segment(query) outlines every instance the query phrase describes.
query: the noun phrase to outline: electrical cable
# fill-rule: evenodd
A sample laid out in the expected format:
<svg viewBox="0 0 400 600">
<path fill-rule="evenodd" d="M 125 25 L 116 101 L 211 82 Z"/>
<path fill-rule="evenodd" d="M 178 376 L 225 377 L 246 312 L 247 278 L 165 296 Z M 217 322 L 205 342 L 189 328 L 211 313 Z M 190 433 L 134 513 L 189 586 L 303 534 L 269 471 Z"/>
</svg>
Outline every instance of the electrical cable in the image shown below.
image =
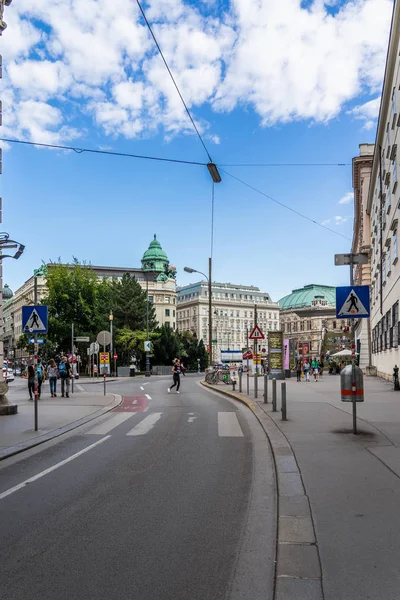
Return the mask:
<svg viewBox="0 0 400 600">
<path fill-rule="evenodd" d="M 91 149 L 89 148 L 79 148 L 53 144 L 47 144 L 7 138 L 0 138 L 0 141 L 43 147 L 56 149 L 71 150 L 79 154 L 86 152 L 90 153 L 101 154 L 125 157 L 140 159 L 159 161 L 192 165 L 207 166 L 207 163 L 177 159 L 166 158 L 153 156 L 139 155 L 111 151 Z"/>
<path fill-rule="evenodd" d="M 352 166 L 351 163 L 257 163 L 253 164 L 247 163 L 242 164 L 218 164 L 219 167 L 307 167 L 332 166 L 337 167 Z"/>
<path fill-rule="evenodd" d="M 213 162 L 209 152 L 201 135 L 195 123 L 187 106 L 178 86 L 170 69 L 159 44 L 152 29 L 139 0 L 136 0 L 138 6 L 140 10 L 144 20 L 148 28 L 156 46 L 161 57 L 167 70 L 176 89 L 185 109 L 187 114 L 204 149 L 209 159 L 209 162 Z"/>
<path fill-rule="evenodd" d="M 223 169 L 221 169 L 224 173 L 242 184 L 270 200 L 275 203 L 299 216 L 304 219 L 328 231 L 346 239 L 351 241 L 351 238 L 332 229 L 318 222 L 283 203 L 277 200 L 271 196 L 265 193 L 230 173 Z"/>
</svg>

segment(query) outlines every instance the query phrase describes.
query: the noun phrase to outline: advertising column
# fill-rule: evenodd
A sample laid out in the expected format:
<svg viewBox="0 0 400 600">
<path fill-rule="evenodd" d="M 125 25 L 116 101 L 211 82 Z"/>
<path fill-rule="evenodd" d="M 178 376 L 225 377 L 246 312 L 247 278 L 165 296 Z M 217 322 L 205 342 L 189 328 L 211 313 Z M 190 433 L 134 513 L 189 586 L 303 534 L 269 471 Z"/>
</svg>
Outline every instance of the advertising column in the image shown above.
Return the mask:
<svg viewBox="0 0 400 600">
<path fill-rule="evenodd" d="M 268 333 L 269 343 L 268 353 L 269 359 L 270 378 L 283 379 L 285 378 L 284 365 L 284 356 L 283 331 L 274 331 Z"/>
</svg>

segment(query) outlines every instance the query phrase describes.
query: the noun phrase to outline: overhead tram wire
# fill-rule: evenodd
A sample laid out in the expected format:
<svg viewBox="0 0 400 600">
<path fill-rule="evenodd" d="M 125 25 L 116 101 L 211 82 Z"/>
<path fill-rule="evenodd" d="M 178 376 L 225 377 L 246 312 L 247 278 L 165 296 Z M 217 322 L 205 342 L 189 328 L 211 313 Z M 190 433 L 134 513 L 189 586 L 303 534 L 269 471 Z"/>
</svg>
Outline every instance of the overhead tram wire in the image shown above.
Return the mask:
<svg viewBox="0 0 400 600">
<path fill-rule="evenodd" d="M 153 31 L 139 0 L 136 0 L 138 6 L 145 22 L 148 28 L 156 46 L 161 57 L 167 70 L 174 85 L 181 100 L 187 114 L 200 141 L 208 157 L 210 163 L 213 163 L 211 156 L 199 131 L 190 112 L 171 71 Z"/>
<path fill-rule="evenodd" d="M 112 151 L 91 149 L 92 148 L 82 148 L 53 144 L 48 144 L 31 141 L 22 140 L 5 138 L 0 138 L 0 141 L 11 143 L 21 144 L 56 149 L 68 150 L 76 152 L 77 154 L 86 153 L 84 152 L 90 153 L 124 157 L 139 159 L 165 162 L 201 166 L 207 166 L 207 163 L 177 159 L 167 158 L 154 156 L 140 155 Z"/>
<path fill-rule="evenodd" d="M 248 163 L 236 164 L 222 164 L 218 163 L 218 166 L 222 168 L 223 167 L 323 167 L 327 166 L 338 167 L 352 166 L 352 163 L 256 163 L 252 164 Z"/>
<path fill-rule="evenodd" d="M 248 183 L 237 177 L 228 172 L 219 165 L 220 170 L 233 179 L 239 182 L 243 185 L 249 188 L 268 199 L 282 207 L 290 211 L 300 217 L 326 230 L 347 240 L 351 240 L 351 238 L 332 229 L 320 223 L 298 211 L 279 201 Z"/>
</svg>

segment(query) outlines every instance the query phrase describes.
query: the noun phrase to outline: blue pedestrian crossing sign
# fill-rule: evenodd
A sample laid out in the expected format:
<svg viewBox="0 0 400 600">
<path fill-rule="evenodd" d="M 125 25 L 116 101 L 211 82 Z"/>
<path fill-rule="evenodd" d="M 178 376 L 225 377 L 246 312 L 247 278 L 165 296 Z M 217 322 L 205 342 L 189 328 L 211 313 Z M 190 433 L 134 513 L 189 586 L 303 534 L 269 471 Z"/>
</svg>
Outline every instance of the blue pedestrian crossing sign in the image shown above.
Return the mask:
<svg viewBox="0 0 400 600">
<path fill-rule="evenodd" d="M 338 319 L 343 318 L 349 319 L 354 318 L 366 318 L 370 317 L 370 298 L 369 285 L 363 286 L 354 286 L 336 287 L 336 316 Z"/>
<path fill-rule="evenodd" d="M 34 306 L 22 306 L 22 331 L 29 334 L 36 333 L 47 333 L 48 327 L 48 307 L 40 305 Z"/>
</svg>

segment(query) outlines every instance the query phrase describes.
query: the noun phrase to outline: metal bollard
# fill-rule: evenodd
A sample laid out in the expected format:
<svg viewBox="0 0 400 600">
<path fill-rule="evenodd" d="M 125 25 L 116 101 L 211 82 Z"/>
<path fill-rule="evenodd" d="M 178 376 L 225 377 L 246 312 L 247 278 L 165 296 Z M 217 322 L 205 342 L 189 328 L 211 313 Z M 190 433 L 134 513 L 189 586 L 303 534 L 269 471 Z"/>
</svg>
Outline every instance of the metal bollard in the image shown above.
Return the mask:
<svg viewBox="0 0 400 600">
<path fill-rule="evenodd" d="M 233 391 L 235 391 L 236 383 L 236 381 L 232 381 L 233 389 Z"/>
<path fill-rule="evenodd" d="M 286 394 L 286 383 L 282 381 L 281 386 L 281 404 L 282 420 L 285 421 L 287 420 L 287 413 Z"/>
<path fill-rule="evenodd" d="M 264 375 L 264 403 L 268 403 L 268 374 Z"/>
<path fill-rule="evenodd" d="M 277 410 L 277 391 L 276 387 L 277 381 L 276 383 L 276 378 L 273 378 L 272 383 L 272 408 L 273 412 L 276 412 Z"/>
<path fill-rule="evenodd" d="M 247 395 L 249 395 L 249 383 L 250 375 L 249 377 L 249 372 L 248 369 L 246 373 L 247 385 Z"/>
<path fill-rule="evenodd" d="M 242 372 L 240 369 L 239 374 L 239 392 L 242 393 Z"/>
<path fill-rule="evenodd" d="M 257 371 L 256 369 L 254 376 L 254 396 L 256 400 L 258 397 L 258 381 L 257 376 L 258 378 Z"/>
</svg>

